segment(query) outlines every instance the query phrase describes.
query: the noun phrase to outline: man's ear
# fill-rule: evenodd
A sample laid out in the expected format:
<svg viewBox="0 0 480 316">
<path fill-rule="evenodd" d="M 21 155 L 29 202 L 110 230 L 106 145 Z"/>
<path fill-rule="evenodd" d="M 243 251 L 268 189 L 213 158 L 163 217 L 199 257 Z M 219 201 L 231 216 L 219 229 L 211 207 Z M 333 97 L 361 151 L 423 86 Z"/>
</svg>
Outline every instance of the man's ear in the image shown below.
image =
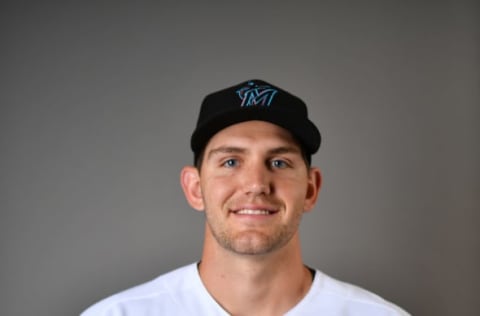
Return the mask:
<svg viewBox="0 0 480 316">
<path fill-rule="evenodd" d="M 315 206 L 320 190 L 322 182 L 321 170 L 315 167 L 311 167 L 309 170 L 307 191 L 305 199 L 304 208 L 305 212 L 309 211 Z"/>
<path fill-rule="evenodd" d="M 191 207 L 199 211 L 204 211 L 204 205 L 201 187 L 200 184 L 200 177 L 198 169 L 192 166 L 186 166 L 181 170 L 180 181 L 181 185 L 186 198 Z"/>
</svg>

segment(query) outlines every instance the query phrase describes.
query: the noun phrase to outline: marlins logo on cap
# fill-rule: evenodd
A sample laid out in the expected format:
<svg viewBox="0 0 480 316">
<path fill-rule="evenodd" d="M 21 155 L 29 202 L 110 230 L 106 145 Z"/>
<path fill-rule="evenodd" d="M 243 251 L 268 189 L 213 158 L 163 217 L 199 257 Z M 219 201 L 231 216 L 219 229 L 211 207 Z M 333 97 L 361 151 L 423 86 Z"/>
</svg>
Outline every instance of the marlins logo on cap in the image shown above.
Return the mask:
<svg viewBox="0 0 480 316">
<path fill-rule="evenodd" d="M 242 101 L 241 106 L 255 106 L 253 105 L 269 106 L 278 90 L 275 89 L 268 85 L 258 85 L 253 81 L 249 81 L 246 86 L 241 88 L 236 91 L 238 95 Z"/>
</svg>

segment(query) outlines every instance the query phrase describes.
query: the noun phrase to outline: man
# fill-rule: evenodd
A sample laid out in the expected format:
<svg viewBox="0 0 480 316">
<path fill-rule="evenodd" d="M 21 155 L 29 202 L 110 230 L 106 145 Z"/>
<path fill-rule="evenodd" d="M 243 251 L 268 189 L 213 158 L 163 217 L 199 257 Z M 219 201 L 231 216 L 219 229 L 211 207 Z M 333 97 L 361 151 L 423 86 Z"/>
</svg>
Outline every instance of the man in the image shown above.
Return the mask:
<svg viewBox="0 0 480 316">
<path fill-rule="evenodd" d="M 303 214 L 314 208 L 321 185 L 320 169 L 310 166 L 312 156 L 320 147 L 320 134 L 316 126 L 309 120 L 305 103 L 286 91 L 260 80 L 252 80 L 211 94 L 203 100 L 196 128 L 191 138 L 195 166 L 185 166 L 181 173 L 181 185 L 187 200 L 194 209 L 205 213 L 206 220 L 203 253 L 200 261 L 161 276 L 154 280 L 103 300 L 84 312 L 82 316 L 183 315 L 328 315 L 409 315 L 400 308 L 361 288 L 335 280 L 305 265 L 302 260 L 298 228 Z"/>
</svg>

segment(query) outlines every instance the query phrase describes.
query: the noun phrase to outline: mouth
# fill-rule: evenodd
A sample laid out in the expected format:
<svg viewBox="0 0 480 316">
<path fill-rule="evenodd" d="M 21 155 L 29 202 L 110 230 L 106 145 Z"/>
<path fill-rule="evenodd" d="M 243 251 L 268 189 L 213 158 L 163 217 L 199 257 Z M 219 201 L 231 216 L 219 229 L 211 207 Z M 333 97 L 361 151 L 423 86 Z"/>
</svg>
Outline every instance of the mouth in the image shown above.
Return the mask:
<svg viewBox="0 0 480 316">
<path fill-rule="evenodd" d="M 277 211 L 276 210 L 262 209 L 238 209 L 240 210 L 235 210 L 231 212 L 237 215 L 271 215 L 277 213 Z"/>
</svg>

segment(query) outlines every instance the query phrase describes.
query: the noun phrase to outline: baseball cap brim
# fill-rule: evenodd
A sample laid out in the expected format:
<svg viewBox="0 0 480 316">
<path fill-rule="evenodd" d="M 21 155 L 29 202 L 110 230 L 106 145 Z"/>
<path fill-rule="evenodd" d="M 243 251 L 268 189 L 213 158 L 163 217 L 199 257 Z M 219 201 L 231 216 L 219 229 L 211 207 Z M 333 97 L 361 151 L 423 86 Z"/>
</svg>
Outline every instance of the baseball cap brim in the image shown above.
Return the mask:
<svg viewBox="0 0 480 316">
<path fill-rule="evenodd" d="M 212 136 L 221 130 L 231 125 L 247 121 L 258 120 L 272 123 L 284 128 L 290 132 L 294 136 L 309 155 L 314 154 L 320 146 L 321 138 L 320 134 L 316 126 L 309 120 L 304 117 L 298 115 L 294 112 L 281 109 L 269 108 L 268 110 L 256 107 L 248 108 L 229 109 L 217 114 L 210 119 L 203 122 L 196 129 L 191 138 L 191 147 L 194 153 L 198 153 L 203 150 Z"/>
</svg>

